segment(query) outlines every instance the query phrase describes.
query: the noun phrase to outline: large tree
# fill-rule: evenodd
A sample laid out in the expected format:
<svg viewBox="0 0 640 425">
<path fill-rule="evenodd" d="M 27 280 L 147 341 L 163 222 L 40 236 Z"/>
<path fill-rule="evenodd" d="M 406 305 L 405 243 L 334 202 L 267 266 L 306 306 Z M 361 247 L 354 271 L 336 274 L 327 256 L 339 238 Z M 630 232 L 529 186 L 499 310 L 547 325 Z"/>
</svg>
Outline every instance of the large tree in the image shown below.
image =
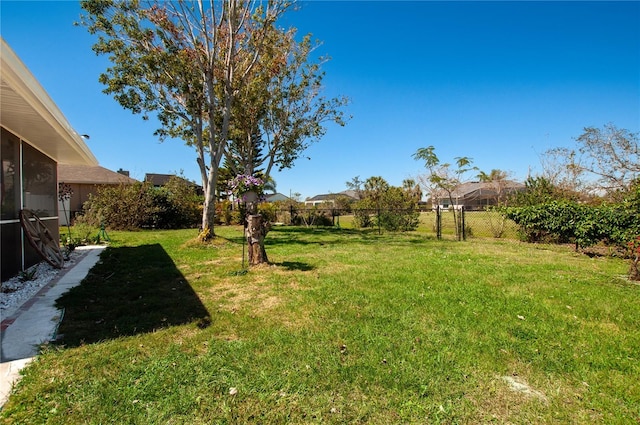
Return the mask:
<svg viewBox="0 0 640 425">
<path fill-rule="evenodd" d="M 310 34 L 298 41 L 295 28 L 287 31 L 270 31 L 267 48 L 269 52 L 252 70 L 251 82 L 240 89 L 238 101 L 233 110 L 232 131 L 234 136 L 229 150 L 237 162 L 243 164 L 243 174 L 252 175 L 260 166 L 264 180 L 271 178 L 274 169 L 280 170 L 292 167 L 295 161 L 310 144 L 320 139 L 326 132 L 325 124 L 331 122 L 341 125 L 345 125 L 345 117 L 342 109 L 349 101 L 344 97 L 327 98 L 322 95 L 324 73 L 320 68 L 328 59 L 321 56 L 315 61 L 312 56 L 318 44 L 312 42 Z"/>
<path fill-rule="evenodd" d="M 268 53 L 261 56 L 261 61 L 254 66 L 246 83 L 239 89 L 232 113 L 230 143 L 226 152 L 228 165 L 236 170 L 236 174 L 258 176 L 266 182 L 272 182 L 272 171 L 292 167 L 294 162 L 310 143 L 318 140 L 325 132 L 325 123 L 330 121 L 344 126 L 342 107 L 348 102 L 346 98 L 324 98 L 321 94 L 324 74 L 321 70 L 321 64 L 327 59 L 319 58 L 316 62 L 310 57 L 315 47 L 308 35 L 297 41 L 295 30 L 283 31 L 273 28 L 267 34 L 268 41 L 263 48 Z M 264 248 L 264 240 L 269 227 L 257 210 L 257 205 L 253 204 L 248 209 L 246 235 L 249 251 L 249 264 L 256 265 L 267 261 L 267 254 Z"/>
<path fill-rule="evenodd" d="M 280 170 L 292 167 L 293 163 L 310 144 L 320 139 L 326 132 L 325 123 L 332 122 L 342 126 L 346 123 L 342 108 L 348 104 L 348 99 L 344 97 L 326 98 L 322 95 L 324 73 L 320 68 L 329 58 L 322 57 L 317 61 L 313 61 L 311 56 L 317 46 L 311 40 L 311 35 L 306 35 L 301 42 L 297 42 L 295 29 L 283 34 L 279 52 L 281 56 L 277 65 L 279 70 L 270 81 L 267 89 L 270 94 L 261 126 L 265 135 L 267 160 L 264 174 L 269 177 L 274 167 Z"/>
<path fill-rule="evenodd" d="M 156 113 L 162 127 L 155 133 L 163 139 L 167 137 L 180 138 L 195 148 L 205 194 L 201 239 L 214 237 L 215 195 L 219 167 L 228 145 L 233 107 L 241 88 L 249 84 L 253 69 L 269 53 L 267 47 L 276 21 L 291 4 L 288 0 L 271 0 L 263 2 L 234 0 L 158 1 L 83 0 L 81 4 L 86 13 L 81 20 L 90 32 L 99 36 L 93 48 L 96 53 L 107 55 L 113 65 L 99 78 L 106 86 L 105 92 L 113 95 L 121 105 L 135 113 Z"/>
<path fill-rule="evenodd" d="M 640 176 L 640 152 L 639 133 L 619 128 L 613 124 L 609 123 L 600 128 L 594 127 L 585 127 L 582 134 L 576 138 L 577 148 L 554 148 L 545 153 L 545 159 L 553 158 L 558 167 L 564 173 L 558 173 L 564 178 L 550 179 L 557 185 L 562 186 L 562 182 L 567 180 L 573 182 L 571 189 L 585 191 L 592 194 L 605 195 L 618 199 L 630 190 L 634 181 Z"/>
</svg>

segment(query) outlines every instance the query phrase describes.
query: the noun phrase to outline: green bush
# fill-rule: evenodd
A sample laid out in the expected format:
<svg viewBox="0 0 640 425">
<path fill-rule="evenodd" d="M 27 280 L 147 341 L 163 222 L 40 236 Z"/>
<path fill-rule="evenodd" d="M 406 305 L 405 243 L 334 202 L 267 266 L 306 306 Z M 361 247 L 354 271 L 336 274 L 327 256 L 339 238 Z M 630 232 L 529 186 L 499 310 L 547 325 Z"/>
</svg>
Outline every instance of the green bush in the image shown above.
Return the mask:
<svg viewBox="0 0 640 425">
<path fill-rule="evenodd" d="M 525 182 L 525 191 L 518 191 L 511 195 L 507 205 L 514 206 L 534 206 L 543 204 L 554 201 L 575 201 L 580 197 L 575 193 L 564 190 L 556 186 L 549 180 L 544 177 L 528 177 Z"/>
<path fill-rule="evenodd" d="M 521 234 L 527 242 L 539 242 L 564 243 L 575 242 L 577 246 L 585 246 L 592 245 L 588 240 L 593 238 L 600 231 L 591 219 L 585 206 L 569 201 L 552 201 L 542 204 L 508 208 L 506 215 L 520 226 Z"/>
<path fill-rule="evenodd" d="M 355 204 L 357 205 L 353 208 L 354 219 L 353 223 L 356 228 L 367 228 L 373 226 L 373 222 L 370 215 L 370 210 L 364 207 L 359 204 Z"/>
<path fill-rule="evenodd" d="M 277 220 L 277 213 L 278 207 L 273 203 L 260 203 L 258 206 L 258 212 L 262 215 L 264 219 L 272 223 Z"/>
<path fill-rule="evenodd" d="M 74 246 L 80 246 L 90 244 L 92 244 L 96 242 L 99 231 L 97 228 L 89 224 L 85 221 L 84 217 L 80 216 L 75 222 L 72 228 L 71 232 L 72 238 L 72 242 Z"/>
<path fill-rule="evenodd" d="M 636 186 L 628 195 L 622 203 L 593 206 L 570 201 L 553 201 L 536 205 L 505 208 L 505 216 L 519 225 L 521 234 L 527 242 L 537 242 L 575 243 L 576 248 L 585 248 L 601 242 L 623 248 L 631 241 L 640 234 L 640 200 L 639 190 Z"/>
<path fill-rule="evenodd" d="M 417 229 L 419 222 L 419 218 L 420 214 L 418 206 L 418 198 L 410 191 L 398 187 L 388 186 L 384 180 L 380 179 L 376 190 L 365 191 L 364 196 L 361 200 L 356 202 L 353 207 L 354 217 L 354 223 L 356 227 L 363 228 L 377 226 L 388 231 L 411 231 Z"/>
<path fill-rule="evenodd" d="M 90 196 L 84 207 L 84 220 L 87 224 L 97 227 L 103 224 L 113 229 L 130 230 L 142 228 L 157 228 L 168 229 L 197 227 L 201 216 L 201 203 L 195 193 L 195 189 L 186 182 L 177 180 L 171 181 L 164 188 L 155 188 L 148 182 L 125 185 L 102 186 L 98 189 L 96 194 Z"/>
<path fill-rule="evenodd" d="M 232 207 L 232 203 L 228 200 L 224 200 L 216 203 L 216 220 L 218 224 L 223 224 L 228 225 L 232 224 L 232 220 L 233 218 L 232 214 L 233 212 Z"/>
<path fill-rule="evenodd" d="M 196 186 L 182 178 L 171 176 L 169 181 L 160 189 L 166 196 L 168 215 L 174 214 L 163 219 L 169 227 L 166 228 L 193 228 L 197 227 L 201 224 L 203 207 L 203 197 L 198 195 L 196 191 Z"/>
<path fill-rule="evenodd" d="M 381 211 L 376 217 L 380 227 L 389 231 L 409 231 L 414 230 L 418 227 L 419 221 L 419 211 L 416 210 L 393 209 Z"/>
<path fill-rule="evenodd" d="M 103 186 L 99 188 L 95 194 L 91 194 L 88 201 L 83 205 L 84 215 L 84 220 L 89 224 L 95 226 L 99 226 L 103 224 L 115 229 L 134 229 L 144 227 L 151 214 L 152 204 L 150 197 L 150 184 L 142 183 L 136 183 L 131 185 Z"/>
<path fill-rule="evenodd" d="M 308 227 L 313 226 L 333 226 L 333 220 L 332 216 L 328 212 L 328 210 L 321 209 L 316 206 L 312 207 L 314 208 L 308 210 L 298 211 L 296 215 L 292 218 L 292 225 L 303 225 Z"/>
</svg>

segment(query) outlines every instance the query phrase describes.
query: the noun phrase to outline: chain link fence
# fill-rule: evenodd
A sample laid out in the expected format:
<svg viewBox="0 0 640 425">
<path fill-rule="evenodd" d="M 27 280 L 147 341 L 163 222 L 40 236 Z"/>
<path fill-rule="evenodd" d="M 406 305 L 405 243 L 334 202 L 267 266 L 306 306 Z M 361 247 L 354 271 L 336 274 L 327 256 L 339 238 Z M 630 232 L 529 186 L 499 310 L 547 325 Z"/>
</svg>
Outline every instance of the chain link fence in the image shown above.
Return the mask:
<svg viewBox="0 0 640 425">
<path fill-rule="evenodd" d="M 291 207 L 284 209 L 273 209 L 268 212 L 270 221 L 278 225 L 287 225 L 311 227 L 332 226 L 350 229 L 370 228 L 381 233 L 387 231 L 390 222 L 399 231 L 408 230 L 402 226 L 410 227 L 414 218 L 417 222 L 416 232 L 439 239 L 464 240 L 472 238 L 495 238 L 518 239 L 518 227 L 516 223 L 507 219 L 497 211 L 488 210 L 468 211 L 464 209 L 441 209 L 413 211 L 393 209 L 375 209 L 354 211 L 335 208 L 301 208 Z"/>
</svg>

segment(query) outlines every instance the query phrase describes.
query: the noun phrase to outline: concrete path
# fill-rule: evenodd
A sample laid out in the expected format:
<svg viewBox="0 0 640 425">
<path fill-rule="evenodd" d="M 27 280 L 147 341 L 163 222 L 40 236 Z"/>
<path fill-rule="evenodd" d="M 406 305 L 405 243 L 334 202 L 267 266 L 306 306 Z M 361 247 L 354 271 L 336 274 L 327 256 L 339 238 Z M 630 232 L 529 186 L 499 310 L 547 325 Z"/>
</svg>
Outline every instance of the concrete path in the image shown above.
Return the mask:
<svg viewBox="0 0 640 425">
<path fill-rule="evenodd" d="M 0 407 L 6 402 L 14 384 L 20 378 L 20 370 L 24 367 L 36 356 L 41 345 L 52 340 L 63 317 L 63 312 L 54 307 L 56 300 L 63 294 L 73 287 L 79 285 L 89 271 L 97 262 L 104 246 L 77 247 L 87 252 L 72 268 L 64 270 L 55 278 L 30 299 L 23 304 L 11 317 L 3 318 L 0 327 Z"/>
</svg>

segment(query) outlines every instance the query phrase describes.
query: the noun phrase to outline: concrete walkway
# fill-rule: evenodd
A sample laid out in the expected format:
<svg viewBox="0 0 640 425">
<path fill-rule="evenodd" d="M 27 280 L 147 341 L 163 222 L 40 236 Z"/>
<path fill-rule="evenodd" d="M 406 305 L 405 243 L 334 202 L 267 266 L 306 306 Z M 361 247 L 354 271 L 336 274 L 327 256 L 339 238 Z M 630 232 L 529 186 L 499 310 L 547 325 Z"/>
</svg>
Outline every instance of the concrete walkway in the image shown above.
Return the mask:
<svg viewBox="0 0 640 425">
<path fill-rule="evenodd" d="M 0 326 L 0 407 L 7 401 L 14 384 L 20 377 L 20 370 L 24 367 L 36 356 L 41 345 L 52 340 L 63 317 L 63 312 L 54 307 L 56 300 L 63 294 L 73 287 L 79 285 L 89 271 L 97 262 L 104 246 L 77 247 L 77 250 L 87 251 L 72 268 L 63 270 L 60 274 L 27 301 L 10 317 L 3 317 Z"/>
</svg>

